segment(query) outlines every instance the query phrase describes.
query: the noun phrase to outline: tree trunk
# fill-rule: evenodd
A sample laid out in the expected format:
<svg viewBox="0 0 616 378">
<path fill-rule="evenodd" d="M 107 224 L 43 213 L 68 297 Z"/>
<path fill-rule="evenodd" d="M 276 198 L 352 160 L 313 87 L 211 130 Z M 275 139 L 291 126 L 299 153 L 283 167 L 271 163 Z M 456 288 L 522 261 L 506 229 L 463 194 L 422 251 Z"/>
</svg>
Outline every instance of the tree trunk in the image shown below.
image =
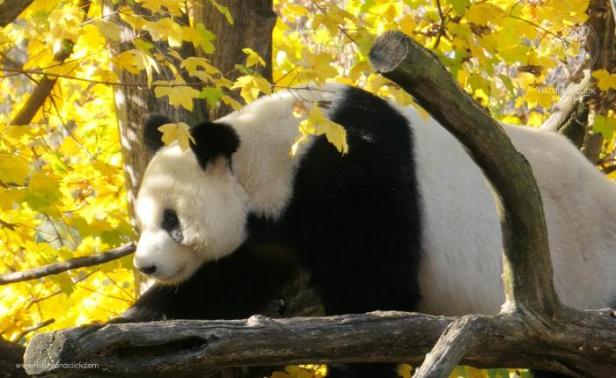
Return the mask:
<svg viewBox="0 0 616 378">
<path fill-rule="evenodd" d="M 228 7 L 233 17 L 233 24 L 229 23 L 223 14 L 216 9 L 209 1 L 203 1 L 195 10 L 195 20 L 202 23 L 217 36 L 214 44 L 216 49 L 214 55 L 210 57 L 212 64 L 221 70 L 227 78 L 234 79 L 241 75 L 234 65 L 244 63 L 246 56 L 242 51 L 246 47 L 250 48 L 259 54 L 266 61 L 266 67 L 257 67 L 257 72 L 271 82 L 272 76 L 272 32 L 276 19 L 276 15 L 273 10 L 273 0 L 256 0 L 248 1 L 226 0 L 218 0 L 219 4 Z M 222 106 L 210 112 L 210 118 L 215 119 L 230 112 L 231 108 L 227 106 Z"/>
<path fill-rule="evenodd" d="M 593 71 L 603 69 L 613 73 L 616 68 L 616 39 L 615 35 L 616 29 L 615 20 L 610 3 L 613 0 L 591 0 L 588 9 L 589 18 L 588 23 L 592 30 L 594 37 L 597 51 L 591 51 L 595 58 L 592 68 Z M 591 103 L 591 115 L 588 129 L 584 139 L 582 151 L 587 158 L 594 164 L 599 160 L 601 149 L 604 141 L 602 135 L 597 133 L 592 133 L 592 121 L 596 115 L 601 115 L 606 116 L 609 110 L 614 107 L 616 99 L 616 93 L 613 91 L 600 91 L 596 90 Z"/>
<path fill-rule="evenodd" d="M 144 122 L 150 113 L 164 114 L 175 121 L 180 121 L 191 125 L 209 118 L 214 119 L 228 112 L 230 108 L 222 107 L 211 112 L 212 117 L 208 117 L 206 105 L 203 100 L 195 100 L 192 113 L 185 109 L 170 106 L 166 97 L 156 98 L 152 89 L 137 84 L 146 82 L 145 74 L 134 75 L 122 70 L 118 74 L 122 83 L 127 85 L 115 87 L 115 101 L 125 164 L 126 182 L 129 204 L 129 214 L 133 217 L 133 207 L 144 170 L 150 158 L 141 139 Z M 276 16 L 272 9 L 272 0 L 257 0 L 249 2 L 243 2 L 232 0 L 223 0 L 218 3 L 229 8 L 234 20 L 233 25 L 229 24 L 224 15 L 214 8 L 209 1 L 196 2 L 194 16 L 196 22 L 201 22 L 216 35 L 215 45 L 216 51 L 207 58 L 231 80 L 239 75 L 234 64 L 243 63 L 245 59 L 242 49 L 247 46 L 259 53 L 268 64 L 260 71 L 264 77 L 271 80 L 271 58 L 272 40 L 271 35 Z M 111 49 L 114 56 L 133 47 L 131 42 L 135 37 L 135 32 L 116 17 L 112 20 L 122 25 L 122 44 Z M 186 44 L 179 53 L 184 58 L 197 55 L 192 45 Z M 165 80 L 174 79 L 171 72 L 161 70 L 161 74 L 154 79 Z M 164 43 L 156 43 L 156 48 L 163 53 L 169 49 Z M 119 1 L 110 8 L 115 10 L 129 3 L 128 1 Z M 148 14 L 133 3 L 132 7 L 136 13 Z"/>
<path fill-rule="evenodd" d="M 183 108 L 171 107 L 166 97 L 156 98 L 153 89 L 141 84 L 147 81 L 145 73 L 134 75 L 122 70 L 116 70 L 120 81 L 126 86 L 118 86 L 114 88 L 115 102 L 124 161 L 126 185 L 128 199 L 129 213 L 134 226 L 134 215 L 133 208 L 139 186 L 145 169 L 150 158 L 142 139 L 144 123 L 150 114 L 162 114 L 177 122 L 184 122 L 190 125 L 208 118 L 205 103 L 201 100 L 194 100 L 192 113 Z M 129 25 L 125 25 L 116 15 L 109 18 L 122 27 L 122 43 L 114 47 L 110 47 L 112 55 L 116 55 L 133 48 L 132 41 L 136 38 L 136 34 Z M 147 15 L 148 13 L 130 1 L 117 1 L 110 7 L 112 12 L 130 3 L 135 13 Z M 154 80 L 173 80 L 174 76 L 171 72 L 162 68 L 160 74 L 154 76 Z M 192 45 L 185 44 L 179 54 L 184 58 L 195 55 L 195 51 Z M 157 50 L 164 54 L 169 49 L 165 43 L 155 43 Z"/>
</svg>

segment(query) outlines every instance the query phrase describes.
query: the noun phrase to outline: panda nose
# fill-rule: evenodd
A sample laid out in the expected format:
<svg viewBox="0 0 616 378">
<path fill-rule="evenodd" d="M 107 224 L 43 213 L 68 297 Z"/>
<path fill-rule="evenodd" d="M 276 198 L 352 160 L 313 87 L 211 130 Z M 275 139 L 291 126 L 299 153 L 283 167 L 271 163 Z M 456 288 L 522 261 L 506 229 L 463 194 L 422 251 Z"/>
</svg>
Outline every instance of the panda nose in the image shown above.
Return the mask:
<svg viewBox="0 0 616 378">
<path fill-rule="evenodd" d="M 155 265 L 151 265 L 151 266 L 140 267 L 136 268 L 141 272 L 148 275 L 152 274 L 156 271 L 156 267 Z"/>
</svg>

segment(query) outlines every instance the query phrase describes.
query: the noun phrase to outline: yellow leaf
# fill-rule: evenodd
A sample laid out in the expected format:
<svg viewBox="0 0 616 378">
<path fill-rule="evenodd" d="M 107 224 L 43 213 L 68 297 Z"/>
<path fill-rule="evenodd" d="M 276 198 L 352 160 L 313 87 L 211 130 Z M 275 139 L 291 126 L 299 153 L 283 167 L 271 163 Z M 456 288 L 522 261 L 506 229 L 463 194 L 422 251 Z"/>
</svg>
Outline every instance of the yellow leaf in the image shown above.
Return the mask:
<svg viewBox="0 0 616 378">
<path fill-rule="evenodd" d="M 246 61 L 246 65 L 247 67 L 256 66 L 258 65 L 265 66 L 266 64 L 263 58 L 256 52 L 252 49 L 248 48 L 245 48 L 241 50 L 247 55 Z"/>
<path fill-rule="evenodd" d="M 121 6 L 118 12 L 122 21 L 123 21 L 130 25 L 133 29 L 138 30 L 142 28 L 147 22 L 147 20 L 140 16 L 134 13 L 131 7 L 125 6 Z"/>
<path fill-rule="evenodd" d="M 295 4 L 288 2 L 290 3 L 285 3 L 285 14 L 290 15 L 292 14 L 298 16 L 307 16 L 309 13 L 308 9 L 307 9 L 303 6 Z"/>
<path fill-rule="evenodd" d="M 398 375 L 403 378 L 411 378 L 413 368 L 408 364 L 400 364 L 399 366 L 398 364 L 397 371 Z"/>
<path fill-rule="evenodd" d="M 196 46 L 200 47 L 204 52 L 209 54 L 214 52 L 215 48 L 212 42 L 216 37 L 212 32 L 205 28 L 202 23 L 198 23 L 193 27 L 188 26 L 182 27 L 182 36 L 183 40 L 191 42 Z"/>
<path fill-rule="evenodd" d="M 23 185 L 29 172 L 29 162 L 19 157 L 10 156 L 10 154 L 0 153 L 0 182 L 7 184 L 12 184 Z"/>
<path fill-rule="evenodd" d="M 82 29 L 81 33 L 77 42 L 74 48 L 75 51 L 79 52 L 83 50 L 83 54 L 87 54 L 87 51 L 93 49 L 100 49 L 105 48 L 106 40 L 100 29 L 99 29 L 94 25 L 85 25 Z"/>
<path fill-rule="evenodd" d="M 29 182 L 27 195 L 26 196 L 26 200 L 32 209 L 39 211 L 47 210 L 53 204 L 62 196 L 59 190 L 59 178 L 56 176 L 47 172 L 40 171 L 34 174 L 33 174 Z"/>
<path fill-rule="evenodd" d="M 114 23 L 107 21 L 101 20 L 96 23 L 96 25 L 101 35 L 103 35 L 107 40 L 112 41 L 116 41 L 120 40 L 122 30 L 121 27 Z"/>
<path fill-rule="evenodd" d="M 344 127 L 326 117 L 322 112 L 318 104 L 313 104 L 308 113 L 308 117 L 299 123 L 299 130 L 301 134 L 294 144 L 291 149 L 291 153 L 295 155 L 300 144 L 306 141 L 308 136 L 312 135 L 316 136 L 321 135 L 325 135 L 328 141 L 335 146 L 337 150 L 344 154 L 348 153 L 348 146 L 346 138 L 346 131 Z"/>
<path fill-rule="evenodd" d="M 195 143 L 195 142 L 190 132 L 190 127 L 186 124 L 182 122 L 176 123 L 170 123 L 162 125 L 157 129 L 163 134 L 161 139 L 165 145 L 169 145 L 174 142 L 177 141 L 182 151 L 186 151 L 190 147 L 190 143 Z"/>
<path fill-rule="evenodd" d="M 188 110 L 192 111 L 193 107 L 193 99 L 199 95 L 199 91 L 185 84 L 184 81 L 176 80 L 172 82 L 164 81 L 158 81 L 154 82 L 155 88 L 154 90 L 156 97 L 168 96 L 169 104 L 173 106 L 181 106 Z"/>
<path fill-rule="evenodd" d="M 235 110 L 239 110 L 242 106 L 240 103 L 228 95 L 224 95 L 221 97 L 221 101 L 227 105 L 232 107 Z"/>
<path fill-rule="evenodd" d="M 144 25 L 143 29 L 149 32 L 152 37 L 153 41 L 163 40 L 167 40 L 169 46 L 174 47 L 181 47 L 182 43 L 182 26 L 174 21 L 170 18 L 163 18 L 159 20 L 154 22 L 148 22 Z"/>
<path fill-rule="evenodd" d="M 592 76 L 598 80 L 597 86 L 600 90 L 605 91 L 609 90 L 611 88 L 616 90 L 616 73 L 610 74 L 606 69 L 603 69 L 592 72 Z"/>
<path fill-rule="evenodd" d="M 489 3 L 475 3 L 470 6 L 465 15 L 469 22 L 479 25 L 486 26 L 489 22 L 496 23 L 507 14 L 499 7 L 493 4 Z"/>
<path fill-rule="evenodd" d="M 182 12 L 181 11 L 181 4 L 183 3 L 176 0 L 138 0 L 137 2 L 141 3 L 143 7 L 147 9 L 156 13 L 164 13 L 162 12 L 165 8 L 171 15 L 177 16 L 181 16 Z"/>
<path fill-rule="evenodd" d="M 134 53 L 133 54 L 131 50 L 123 52 L 114 58 L 114 61 L 118 68 L 125 70 L 135 75 L 139 73 L 143 68 L 140 63 L 140 62 L 136 57 Z"/>
<path fill-rule="evenodd" d="M 220 71 L 215 67 L 209 63 L 209 61 L 205 58 L 193 57 L 189 57 L 181 62 L 181 68 L 184 68 L 188 73 L 190 75 L 198 78 L 205 82 L 209 82 L 214 81 L 214 77 L 211 75 L 221 75 Z"/>
<path fill-rule="evenodd" d="M 25 193 L 26 195 L 26 190 L 21 188 L 6 188 L 0 187 L 0 211 L 6 211 L 14 208 L 15 204 L 23 200 Z"/>
<path fill-rule="evenodd" d="M 147 82 L 149 87 L 152 85 L 153 75 L 152 70 L 159 72 L 159 66 L 149 53 L 136 49 L 132 49 L 124 52 L 115 57 L 113 61 L 119 68 L 127 71 L 132 74 L 139 74 L 142 70 L 146 71 Z"/>
<path fill-rule="evenodd" d="M 256 75 L 245 75 L 240 77 L 239 77 L 231 87 L 231 89 L 241 89 L 240 94 L 244 100 L 248 103 L 253 101 L 258 97 L 260 93 L 271 94 L 272 90 L 271 84 L 267 80 L 260 76 Z"/>
<path fill-rule="evenodd" d="M 540 88 L 529 88 L 524 97 L 530 107 L 534 107 L 538 105 L 548 109 L 558 98 L 558 96 L 555 89 L 551 87 L 542 87 Z"/>
<path fill-rule="evenodd" d="M 412 35 L 414 32 L 415 28 L 417 24 L 414 19 L 415 18 L 411 15 L 406 15 L 402 17 L 398 23 L 400 27 L 400 31 L 408 35 Z"/>
<path fill-rule="evenodd" d="M 49 32 L 54 41 L 54 52 L 58 50 L 61 46 L 62 41 L 65 39 L 76 41 L 80 34 L 81 30 L 81 24 L 83 20 L 84 13 L 82 9 L 74 5 L 67 4 L 54 10 L 49 16 L 47 20 L 49 23 Z"/>
</svg>

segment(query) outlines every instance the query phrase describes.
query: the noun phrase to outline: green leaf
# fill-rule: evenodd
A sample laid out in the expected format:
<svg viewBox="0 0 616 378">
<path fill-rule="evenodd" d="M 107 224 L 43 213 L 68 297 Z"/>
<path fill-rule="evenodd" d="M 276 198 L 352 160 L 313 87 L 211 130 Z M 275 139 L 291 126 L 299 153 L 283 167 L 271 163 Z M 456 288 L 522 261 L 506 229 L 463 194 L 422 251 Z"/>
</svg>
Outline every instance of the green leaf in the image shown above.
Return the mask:
<svg viewBox="0 0 616 378">
<path fill-rule="evenodd" d="M 38 172 L 33 174 L 28 185 L 28 191 L 26 195 L 26 200 L 32 209 L 38 211 L 45 211 L 53 204 L 62 197 L 59 187 L 59 183 L 58 179 L 55 175 L 43 172 Z"/>
<path fill-rule="evenodd" d="M 150 42 L 140 38 L 136 38 L 133 42 L 133 43 L 138 50 L 140 50 L 144 52 L 148 52 L 156 46 L 154 44 Z"/>
<path fill-rule="evenodd" d="M 454 9 L 458 15 L 463 16 L 466 10 L 466 9 L 470 4 L 470 0 L 451 0 L 449 1 Z"/>
<path fill-rule="evenodd" d="M 514 84 L 513 83 L 510 77 L 506 75 L 501 75 L 497 76 L 499 77 L 501 81 L 507 89 L 509 91 L 510 95 L 514 96 L 515 94 Z"/>
<path fill-rule="evenodd" d="M 29 163 L 24 158 L 8 155 L 10 154 L 0 153 L 0 181 L 7 184 L 12 184 L 23 185 L 28 175 L 29 169 Z"/>
<path fill-rule="evenodd" d="M 608 118 L 601 115 L 597 115 L 594 122 L 593 127 L 593 131 L 602 135 L 607 140 L 611 140 L 613 136 L 616 129 L 616 119 L 612 118 Z"/>
<path fill-rule="evenodd" d="M 196 98 L 205 99 L 207 102 L 208 108 L 212 109 L 216 107 L 220 98 L 224 95 L 223 91 L 219 88 L 215 87 L 207 87 L 202 90 Z"/>
<path fill-rule="evenodd" d="M 487 372 L 488 378 L 507 378 L 509 377 L 509 373 L 508 369 L 488 369 Z"/>
<path fill-rule="evenodd" d="M 49 276 L 51 280 L 59 286 L 61 291 L 65 294 L 65 295 L 70 296 L 74 290 L 74 285 L 68 273 L 65 272 L 60 274 L 56 275 Z"/>
</svg>

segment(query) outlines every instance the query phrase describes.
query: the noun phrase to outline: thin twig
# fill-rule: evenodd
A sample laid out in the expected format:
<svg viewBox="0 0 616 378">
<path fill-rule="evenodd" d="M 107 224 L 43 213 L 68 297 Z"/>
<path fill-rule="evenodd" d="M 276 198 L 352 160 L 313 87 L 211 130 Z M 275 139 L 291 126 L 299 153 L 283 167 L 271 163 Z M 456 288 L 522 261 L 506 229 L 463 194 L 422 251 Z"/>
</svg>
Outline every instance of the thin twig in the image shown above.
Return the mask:
<svg viewBox="0 0 616 378">
<path fill-rule="evenodd" d="M 17 70 L 4 67 L 1 70 L 9 72 L 13 72 L 26 75 L 28 74 L 37 75 L 42 75 L 45 77 L 52 79 L 62 78 L 67 79 L 105 85 L 127 87 L 182 87 L 186 86 L 197 87 L 205 85 L 205 83 L 201 82 L 170 83 L 154 83 L 150 85 L 144 82 L 140 83 L 131 83 L 113 82 L 98 80 L 82 78 L 74 76 L 48 73 L 31 70 Z M 0 79 L 6 78 L 8 76 L 0 76 Z"/>
<path fill-rule="evenodd" d="M 542 31 L 546 34 L 550 35 L 558 39 L 564 43 L 567 48 L 570 44 L 571 43 L 564 38 L 544 27 L 534 22 L 521 17 L 510 14 L 506 16 L 529 24 L 537 28 Z"/>
<path fill-rule="evenodd" d="M 434 46 L 431 48 L 435 49 L 439 46 L 442 36 L 445 34 L 446 30 L 445 26 L 446 24 L 446 19 L 444 15 L 440 1 L 441 0 L 435 0 L 440 20 L 439 32 L 438 32 Z"/>
<path fill-rule="evenodd" d="M 25 271 L 16 272 L 0 275 L 0 285 L 30 280 L 39 278 L 64 272 L 68 270 L 97 265 L 121 258 L 135 251 L 136 246 L 133 242 L 119 247 L 111 249 L 105 252 L 89 256 L 73 258 L 62 262 L 50 264 L 40 267 Z"/>
<path fill-rule="evenodd" d="M 49 294 L 39 298 L 38 297 L 31 300 L 26 307 L 27 311 L 31 306 L 36 304 L 38 306 L 39 303 L 51 298 L 64 292 L 61 288 Z M 95 270 L 91 271 L 81 277 L 77 278 L 73 283 L 73 285 L 75 285 L 85 280 L 91 276 L 93 274 L 99 272 L 99 268 Z"/>
<path fill-rule="evenodd" d="M 347 33 L 347 31 L 339 25 L 337 25 L 338 30 L 344 34 L 348 39 L 356 45 L 359 46 L 359 43 Z M 323 15 L 327 16 L 325 9 L 324 10 L 316 0 L 311 0 L 311 2 Z"/>
<path fill-rule="evenodd" d="M 55 322 L 55 319 L 52 318 L 26 328 L 21 331 L 14 340 L 19 340 L 29 333 L 36 331 L 46 326 Z"/>
</svg>

